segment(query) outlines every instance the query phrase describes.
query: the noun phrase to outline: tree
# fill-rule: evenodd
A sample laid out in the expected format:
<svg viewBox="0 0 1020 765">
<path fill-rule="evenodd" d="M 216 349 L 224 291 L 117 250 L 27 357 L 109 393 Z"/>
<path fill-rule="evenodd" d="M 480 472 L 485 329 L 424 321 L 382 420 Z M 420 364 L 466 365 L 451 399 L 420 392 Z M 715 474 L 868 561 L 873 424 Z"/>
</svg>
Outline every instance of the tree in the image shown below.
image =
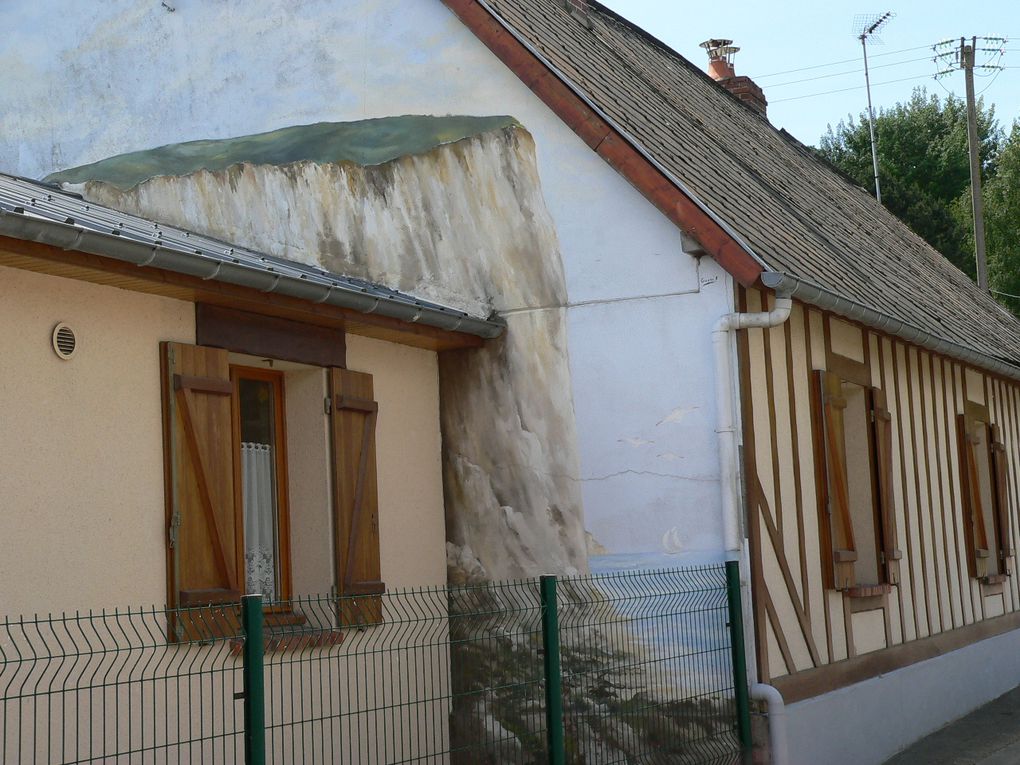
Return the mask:
<svg viewBox="0 0 1020 765">
<path fill-rule="evenodd" d="M 1020 120 L 1013 122 L 1012 129 L 997 158 L 995 173 L 983 190 L 986 231 L 986 248 L 988 255 L 990 285 L 998 298 L 1020 317 L 1020 298 L 1014 297 L 1020 294 Z M 972 216 L 968 207 L 966 218 L 968 224 Z M 973 238 L 968 237 L 968 245 Z"/>
<path fill-rule="evenodd" d="M 883 204 L 953 263 L 973 277 L 975 270 L 970 230 L 970 212 L 964 213 L 960 200 L 970 193 L 966 103 L 951 94 L 943 101 L 935 94 L 928 94 L 924 88 L 917 88 L 907 102 L 880 112 L 875 120 Z M 858 123 L 850 116 L 821 138 L 818 152 L 827 160 L 874 195 L 874 187 L 868 117 L 863 113 Z M 994 108 L 978 103 L 978 126 L 983 179 L 989 184 L 995 176 L 1003 135 L 995 120 Z"/>
</svg>

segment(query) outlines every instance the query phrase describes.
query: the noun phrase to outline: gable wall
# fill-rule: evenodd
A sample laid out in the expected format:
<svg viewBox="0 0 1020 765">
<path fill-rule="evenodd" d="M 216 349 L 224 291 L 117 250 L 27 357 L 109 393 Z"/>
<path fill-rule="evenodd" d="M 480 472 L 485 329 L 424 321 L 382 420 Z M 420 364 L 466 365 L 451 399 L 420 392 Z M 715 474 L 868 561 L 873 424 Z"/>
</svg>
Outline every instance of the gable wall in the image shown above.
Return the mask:
<svg viewBox="0 0 1020 765">
<path fill-rule="evenodd" d="M 216 3 L 177 0 L 173 14 L 153 3 L 127 0 L 69 10 L 57 0 L 43 0 L 26 13 L 0 9 L 0 20 L 20 41 L 16 49 L 41 51 L 37 56 L 0 56 L 11 77 L 0 98 L 0 109 L 10 117 L 0 155 L 0 168 L 33 177 L 121 152 L 184 140 L 235 136 L 294 124 L 405 114 L 512 114 L 535 136 L 542 184 L 559 238 L 568 286 L 567 327 L 581 458 L 580 474 L 589 530 L 614 553 L 658 552 L 666 530 L 678 528 L 682 555 L 654 560 L 655 565 L 720 556 L 721 534 L 709 331 L 715 318 L 731 309 L 730 279 L 708 259 L 699 262 L 681 252 L 679 231 L 598 157 L 509 71 L 437 0 L 344 3 L 343 8 L 325 0 L 296 4 L 270 0 Z M 39 21 L 58 13 L 64 20 L 57 30 Z M 558 307 L 522 305 L 515 309 L 524 312 Z"/>
<path fill-rule="evenodd" d="M 745 405 L 745 457 L 747 465 L 754 593 L 760 678 L 776 684 L 791 702 L 924 659 L 1015 626 L 1020 594 L 1015 575 L 1000 585 L 985 585 L 968 573 L 956 415 L 965 411 L 967 401 L 988 405 L 991 420 L 1002 429 L 1008 457 L 1009 536 L 1017 549 L 1020 478 L 1020 386 L 868 329 L 840 323 L 836 318 L 797 302 L 788 323 L 770 330 L 749 330 L 741 340 Z M 870 365 L 871 386 L 885 391 L 892 424 L 892 472 L 896 534 L 895 545 L 903 554 L 890 595 L 870 599 L 853 598 L 823 585 L 824 506 L 818 488 L 824 477 L 814 439 L 820 416 L 818 401 L 812 401 L 813 370 L 830 368 L 826 347 L 846 356 L 857 355 Z M 763 298 L 757 290 L 743 293 L 748 310 L 759 310 Z M 755 479 L 760 485 L 761 503 L 755 502 Z M 849 482 L 867 480 L 867 476 L 849 475 Z M 1009 558 L 1007 570 L 1014 571 L 1015 559 Z"/>
</svg>

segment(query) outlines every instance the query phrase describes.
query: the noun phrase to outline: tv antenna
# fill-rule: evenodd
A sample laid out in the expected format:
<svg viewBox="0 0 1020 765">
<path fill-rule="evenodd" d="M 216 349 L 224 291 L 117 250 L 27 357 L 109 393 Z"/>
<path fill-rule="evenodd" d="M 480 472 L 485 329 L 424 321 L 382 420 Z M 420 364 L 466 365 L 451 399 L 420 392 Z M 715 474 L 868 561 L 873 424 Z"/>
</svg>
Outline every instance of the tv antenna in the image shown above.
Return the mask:
<svg viewBox="0 0 1020 765">
<path fill-rule="evenodd" d="M 884 25 L 896 15 L 890 11 L 880 14 L 859 14 L 854 17 L 853 29 L 862 45 L 868 105 L 870 138 L 872 155 L 876 198 L 881 204 L 881 196 L 875 127 L 875 120 L 871 96 L 867 52 L 867 42 L 870 37 L 877 43 L 882 43 L 877 35 Z"/>
</svg>

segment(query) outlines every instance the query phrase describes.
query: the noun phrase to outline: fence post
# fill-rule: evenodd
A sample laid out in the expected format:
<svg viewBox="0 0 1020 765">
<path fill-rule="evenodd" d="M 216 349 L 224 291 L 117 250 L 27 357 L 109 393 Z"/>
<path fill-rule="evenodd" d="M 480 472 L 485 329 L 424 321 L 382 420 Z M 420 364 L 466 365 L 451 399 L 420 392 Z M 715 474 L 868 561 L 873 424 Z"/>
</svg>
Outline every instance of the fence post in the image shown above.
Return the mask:
<svg viewBox="0 0 1020 765">
<path fill-rule="evenodd" d="M 752 745 L 749 691 L 743 625 L 743 615 L 739 561 L 726 561 L 726 570 L 729 625 L 731 641 L 733 675 L 739 740 L 743 749 L 749 751 Z"/>
<path fill-rule="evenodd" d="M 264 680 L 264 649 L 262 595 L 256 594 L 244 596 L 241 602 L 242 627 L 244 634 L 243 657 L 244 730 L 245 765 L 266 765 L 265 727 Z"/>
<path fill-rule="evenodd" d="M 560 649 L 557 604 L 556 576 L 549 575 L 540 577 L 540 590 L 542 613 L 543 653 L 548 751 L 548 762 L 552 765 L 565 765 L 565 755 L 560 658 Z"/>
</svg>

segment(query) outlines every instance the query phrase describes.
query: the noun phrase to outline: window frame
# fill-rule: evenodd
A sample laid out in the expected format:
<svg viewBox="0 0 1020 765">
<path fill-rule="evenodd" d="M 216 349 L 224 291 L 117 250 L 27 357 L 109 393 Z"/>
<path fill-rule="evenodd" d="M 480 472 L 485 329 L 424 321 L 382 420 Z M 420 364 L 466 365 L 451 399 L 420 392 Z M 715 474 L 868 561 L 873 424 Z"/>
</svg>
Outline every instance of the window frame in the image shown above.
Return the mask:
<svg viewBox="0 0 1020 765">
<path fill-rule="evenodd" d="M 279 562 L 279 590 L 275 601 L 289 601 L 292 597 L 292 584 L 290 528 L 289 485 L 287 458 L 288 444 L 286 427 L 285 398 L 285 375 L 283 371 L 231 363 L 229 368 L 231 384 L 234 388 L 231 396 L 232 442 L 235 506 L 235 546 L 240 587 L 246 595 L 243 487 L 241 472 L 240 390 L 240 380 L 254 380 L 271 383 L 273 390 L 274 433 L 277 442 L 274 452 L 276 466 L 277 535 Z M 265 610 L 277 610 L 284 607 L 267 602 Z"/>
<path fill-rule="evenodd" d="M 1014 554 L 1010 540 L 1008 490 L 1008 478 L 1003 473 L 1009 471 L 1006 459 L 996 460 L 996 453 L 1004 451 L 1005 447 L 1001 437 L 1001 427 L 992 422 L 988 405 L 966 400 L 963 412 L 957 415 L 960 481 L 965 541 L 969 576 L 985 584 L 1000 584 L 1012 573 L 1011 560 Z M 983 486 L 972 486 L 972 478 L 981 479 L 977 461 L 983 458 L 987 460 L 988 488 L 992 523 L 990 529 L 986 527 L 984 509 Z M 978 556 L 977 529 L 976 524 L 979 518 L 986 536 L 994 535 L 994 548 L 999 555 Z M 984 456 L 976 451 L 974 430 L 979 427 L 984 430 Z M 972 458 L 975 464 L 973 478 L 969 463 Z M 979 560 L 992 561 L 979 566 Z"/>
<path fill-rule="evenodd" d="M 812 408 L 815 425 L 815 442 L 814 457 L 818 462 L 815 479 L 821 481 L 818 493 L 819 529 L 823 585 L 828 590 L 836 590 L 853 597 L 868 597 L 889 592 L 892 586 L 898 584 L 898 562 L 903 556 L 897 546 L 894 494 L 892 490 L 891 441 L 883 445 L 881 428 L 891 429 L 891 417 L 884 391 L 873 385 L 870 364 L 837 354 L 827 347 L 826 360 L 827 369 L 814 371 L 813 395 L 816 400 Z M 853 539 L 851 509 L 849 505 L 849 486 L 847 486 L 846 518 L 837 518 L 833 495 L 830 445 L 828 440 L 829 413 L 826 375 L 833 375 L 841 384 L 848 383 L 860 386 L 865 398 L 867 445 L 875 556 L 878 562 L 878 581 L 858 583 L 853 571 L 858 555 L 859 541 Z M 853 544 L 853 550 L 838 550 L 834 533 L 836 523 L 846 526 Z M 845 446 L 839 456 L 843 461 L 843 472 L 846 477 Z M 845 439 L 845 425 L 841 419 L 840 428 Z M 851 575 L 837 574 L 837 567 Z"/>
</svg>

